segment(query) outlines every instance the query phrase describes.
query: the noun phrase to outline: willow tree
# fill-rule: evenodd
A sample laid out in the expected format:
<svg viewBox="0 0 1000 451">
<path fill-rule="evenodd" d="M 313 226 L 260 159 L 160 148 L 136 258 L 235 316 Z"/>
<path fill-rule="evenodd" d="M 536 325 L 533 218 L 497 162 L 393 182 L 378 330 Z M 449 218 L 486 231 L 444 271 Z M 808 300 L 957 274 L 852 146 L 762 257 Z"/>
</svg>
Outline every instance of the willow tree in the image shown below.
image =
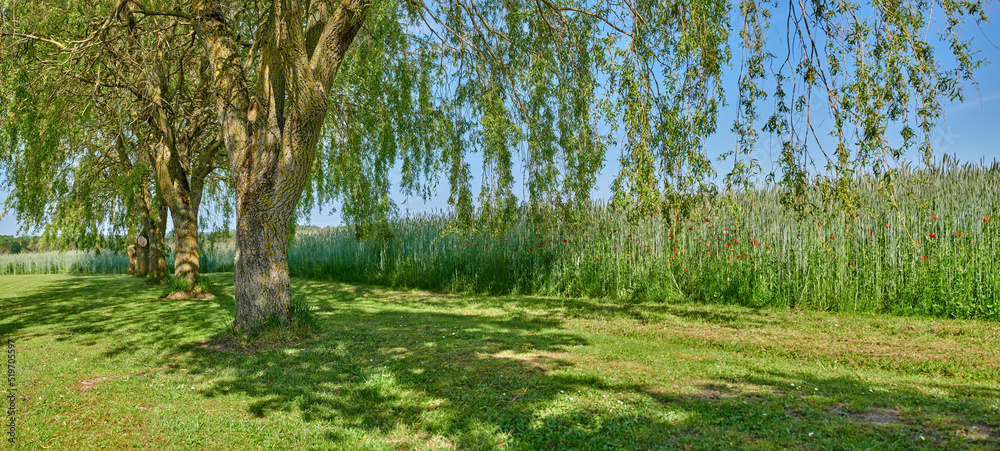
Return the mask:
<svg viewBox="0 0 1000 451">
<path fill-rule="evenodd" d="M 174 274 L 196 289 L 199 275 L 198 214 L 205 187 L 221 193 L 223 180 L 212 174 L 225 157 L 210 104 L 212 98 L 202 54 L 189 25 L 170 17 L 136 16 L 132 10 L 143 6 L 124 0 L 116 4 L 68 2 L 12 4 L 4 9 L 2 55 L 11 75 L 1 83 L 7 88 L 7 121 L 2 130 L 8 141 L 4 154 L 13 204 L 23 225 L 45 226 L 47 236 L 79 241 L 79 224 L 121 225 L 134 223 L 130 216 L 139 215 L 140 234 L 151 238 L 154 266 L 153 277 L 160 278 L 166 206 L 173 219 L 175 232 Z M 100 234 L 99 227 L 90 227 L 84 237 Z M 108 204 L 98 211 L 91 206 Z M 123 218 L 118 212 L 132 212 Z"/>
<path fill-rule="evenodd" d="M 107 246 L 102 237 L 127 231 L 144 235 L 150 241 L 141 256 L 141 273 L 158 279 L 166 275 L 163 233 L 166 223 L 166 211 L 152 182 L 149 160 L 143 143 L 137 140 L 136 128 L 120 110 L 121 104 L 102 92 L 102 84 L 93 82 L 93 74 L 65 59 L 56 63 L 46 57 L 47 53 L 35 47 L 36 35 L 29 39 L 17 38 L 20 33 L 16 22 L 24 11 L 4 3 L 0 26 L 3 37 L 0 52 L 0 123 L 0 159 L 9 195 L 5 205 L 16 212 L 18 221 L 24 229 L 44 228 L 43 239 L 49 243 L 88 248 Z M 76 21 L 88 20 L 83 14 L 61 16 L 53 15 L 46 5 L 35 5 L 39 20 L 33 23 L 36 33 L 66 27 Z M 41 45 L 60 46 L 58 42 L 49 40 Z"/>
</svg>

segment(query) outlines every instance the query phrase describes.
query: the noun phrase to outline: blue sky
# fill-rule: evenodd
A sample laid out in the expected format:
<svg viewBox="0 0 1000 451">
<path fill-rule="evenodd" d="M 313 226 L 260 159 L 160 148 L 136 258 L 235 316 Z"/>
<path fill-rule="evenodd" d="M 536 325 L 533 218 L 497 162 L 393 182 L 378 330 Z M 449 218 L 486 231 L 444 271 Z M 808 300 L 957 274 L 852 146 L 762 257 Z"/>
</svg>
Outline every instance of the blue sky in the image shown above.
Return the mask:
<svg viewBox="0 0 1000 451">
<path fill-rule="evenodd" d="M 973 45 L 981 51 L 980 56 L 989 62 L 976 73 L 977 85 L 966 84 L 966 102 L 945 104 L 945 115 L 939 122 L 934 138 L 935 151 L 937 155 L 948 154 L 956 155 L 960 161 L 975 161 L 1000 159 L 1000 47 L 1000 17 L 992 23 L 984 25 L 982 30 L 966 25 L 964 33 L 973 39 Z M 447 208 L 448 187 L 445 180 L 438 184 L 439 196 L 426 202 L 418 198 L 395 195 L 401 213 L 412 213 L 442 210 Z M 713 156 L 733 147 L 736 141 L 735 136 L 728 131 L 736 111 L 730 106 L 720 112 L 718 132 L 707 140 L 708 152 Z M 606 199 L 610 197 L 610 184 L 618 170 L 617 161 L 619 149 L 610 149 L 594 195 L 594 199 Z M 330 211 L 340 207 L 333 204 L 313 213 L 308 223 L 319 226 L 335 226 L 341 224 L 340 214 Z M 16 235 L 18 230 L 13 211 L 9 213 L 0 220 L 0 235 Z M 771 157 L 766 145 L 767 137 L 763 136 L 758 144 L 756 157 L 760 159 L 766 170 Z M 736 77 L 732 72 L 723 80 L 728 94 L 737 92 Z M 724 163 L 717 163 L 717 171 L 724 174 L 726 170 Z M 940 59 L 946 56 L 947 49 L 941 48 L 938 53 Z M 479 174 L 472 159 L 473 175 Z M 0 198 L 6 199 L 7 192 L 0 192 Z"/>
</svg>

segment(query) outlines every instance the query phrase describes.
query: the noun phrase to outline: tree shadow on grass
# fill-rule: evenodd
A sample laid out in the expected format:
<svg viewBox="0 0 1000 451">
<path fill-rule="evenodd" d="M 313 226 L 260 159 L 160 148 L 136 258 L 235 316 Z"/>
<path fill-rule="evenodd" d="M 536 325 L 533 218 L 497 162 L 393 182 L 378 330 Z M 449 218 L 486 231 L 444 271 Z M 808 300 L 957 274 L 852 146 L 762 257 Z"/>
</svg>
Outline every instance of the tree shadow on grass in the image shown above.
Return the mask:
<svg viewBox="0 0 1000 451">
<path fill-rule="evenodd" d="M 177 361 L 190 375 L 205 381 L 197 395 L 222 401 L 237 394 L 247 397 L 246 415 L 261 418 L 290 413 L 333 447 L 350 448 L 367 439 L 386 448 L 414 448 L 436 443 L 462 448 L 563 449 L 867 448 L 998 447 L 1000 432 L 996 408 L 981 400 L 1000 398 L 998 389 L 937 381 L 900 387 L 867 383 L 851 377 L 782 372 L 765 365 L 743 365 L 743 374 L 719 376 L 712 360 L 690 366 L 704 380 L 646 385 L 602 365 L 615 357 L 593 355 L 584 336 L 567 330 L 560 316 L 566 305 L 559 299 L 545 301 L 509 299 L 513 303 L 531 302 L 538 314 L 522 315 L 505 310 L 459 315 L 446 310 L 472 306 L 461 297 L 379 299 L 381 290 L 298 281 L 292 287 L 315 307 L 323 329 L 319 339 L 251 355 L 224 353 L 194 346 L 220 332 L 233 313 L 231 287 L 217 289 L 215 301 L 168 301 L 155 299 L 160 293 L 128 278 L 76 277 L 46 288 L 46 293 L 4 300 L 6 317 L 0 324 L 6 335 L 52 335 L 58 340 L 105 348 L 101 355 L 111 360 L 155 351 L 151 366 Z M 591 315 L 597 319 L 609 311 L 633 319 L 640 306 L 617 312 L 596 304 Z M 569 303 L 585 310 L 587 300 Z"/>
<path fill-rule="evenodd" d="M 937 399 L 925 391 L 932 386 L 884 387 L 841 376 L 822 377 L 807 372 L 792 374 L 748 365 L 743 376 L 722 376 L 680 386 L 652 386 L 622 381 L 599 364 L 601 359 L 582 348 L 591 344 L 581 335 L 568 331 L 557 315 L 448 314 L 448 300 L 430 300 L 438 311 L 420 310 L 426 301 L 382 299 L 380 289 L 323 289 L 323 283 L 298 285 L 309 293 L 310 304 L 317 305 L 324 331 L 321 339 L 253 355 L 235 355 L 199 348 L 186 355 L 183 363 L 192 373 L 211 381 L 200 394 L 215 399 L 241 394 L 251 398 L 246 414 L 260 418 L 291 413 L 317 429 L 335 446 L 352 448 L 359 436 L 382 442 L 388 448 L 424 447 L 433 442 L 462 448 L 571 449 L 781 448 L 786 447 L 824 448 L 879 447 L 925 448 L 989 444 L 999 436 L 1000 424 L 987 420 L 996 412 L 956 391 Z M 717 374 L 710 363 L 705 363 L 704 374 Z M 980 435 L 962 436 L 977 425 Z M 450 298 L 457 306 L 467 306 L 461 298 Z"/>
<path fill-rule="evenodd" d="M 225 324 L 232 311 L 232 290 L 220 290 L 215 300 L 175 300 L 159 299 L 164 288 L 143 286 L 142 279 L 128 278 L 120 276 L 96 276 L 76 275 L 69 278 L 46 284 L 37 293 L 3 300 L 4 319 L 0 321 L 0 335 L 26 337 L 49 336 L 60 342 L 70 341 L 79 346 L 103 346 L 108 348 L 99 355 L 109 359 L 142 351 L 150 353 L 174 353 L 178 347 L 199 341 Z M 219 275 L 204 276 L 218 283 L 223 280 Z"/>
</svg>

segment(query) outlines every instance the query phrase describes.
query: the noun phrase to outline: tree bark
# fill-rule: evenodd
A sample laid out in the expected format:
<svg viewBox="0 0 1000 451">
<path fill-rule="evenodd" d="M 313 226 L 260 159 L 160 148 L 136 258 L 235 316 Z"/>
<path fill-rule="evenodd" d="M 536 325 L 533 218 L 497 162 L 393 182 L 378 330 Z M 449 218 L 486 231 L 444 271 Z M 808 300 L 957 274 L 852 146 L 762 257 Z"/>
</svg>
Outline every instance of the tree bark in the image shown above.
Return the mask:
<svg viewBox="0 0 1000 451">
<path fill-rule="evenodd" d="M 158 282 L 163 280 L 167 274 L 167 270 L 165 252 L 165 231 L 168 211 L 161 195 L 157 192 L 157 216 L 155 221 L 151 223 L 148 259 L 148 277 Z"/>
<path fill-rule="evenodd" d="M 136 245 L 132 244 L 127 247 L 127 253 L 129 261 L 128 269 L 128 273 L 139 277 L 137 273 L 137 266 Z"/>
<path fill-rule="evenodd" d="M 237 207 L 236 250 L 234 270 L 234 294 L 240 301 L 236 302 L 235 311 L 236 327 L 241 330 L 249 330 L 273 316 L 283 323 L 290 322 L 290 284 L 287 259 L 287 247 L 290 224 L 288 217 L 282 210 L 264 207 L 273 203 L 276 193 L 272 190 L 268 192 L 247 192 L 240 189 L 237 193 Z"/>
<path fill-rule="evenodd" d="M 136 265 L 135 269 L 137 277 L 143 277 L 148 274 L 149 266 L 149 242 L 147 238 L 144 246 L 137 236 L 135 251 Z M 144 217 L 142 223 L 143 231 L 138 235 L 148 237 L 149 220 L 148 215 L 145 219 Z"/>
<path fill-rule="evenodd" d="M 185 280 L 190 290 L 197 290 L 197 285 L 199 281 L 200 268 L 198 238 L 198 232 L 197 213 L 192 211 L 190 207 L 186 208 L 177 208 L 171 207 L 171 215 L 174 226 L 174 277 Z"/>
</svg>

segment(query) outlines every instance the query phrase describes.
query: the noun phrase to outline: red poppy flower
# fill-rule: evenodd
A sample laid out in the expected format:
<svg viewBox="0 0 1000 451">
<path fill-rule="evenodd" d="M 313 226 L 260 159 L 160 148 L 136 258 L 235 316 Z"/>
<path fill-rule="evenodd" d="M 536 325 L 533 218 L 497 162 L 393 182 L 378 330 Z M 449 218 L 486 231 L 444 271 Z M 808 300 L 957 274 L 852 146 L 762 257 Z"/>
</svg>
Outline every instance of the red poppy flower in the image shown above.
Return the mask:
<svg viewBox="0 0 1000 451">
<path fill-rule="evenodd" d="M 830 236 L 830 238 L 831 240 L 835 240 L 835 236 Z"/>
<path fill-rule="evenodd" d="M 961 232 L 958 232 L 956 233 L 957 237 L 961 237 L 962 236 Z"/>
<path fill-rule="evenodd" d="M 932 238 L 936 238 L 936 233 L 933 233 L 929 234 L 929 237 Z"/>
<path fill-rule="evenodd" d="M 987 217 L 988 218 L 984 218 L 983 222 L 985 223 L 989 222 L 989 218 Z"/>
<path fill-rule="evenodd" d="M 932 215 L 932 220 L 938 220 L 938 218 L 935 214 L 933 217 Z"/>
<path fill-rule="evenodd" d="M 928 257 L 925 255 L 923 257 L 922 255 L 922 260 L 927 260 Z"/>
<path fill-rule="evenodd" d="M 870 235 L 874 233 L 871 231 L 866 232 Z"/>
<path fill-rule="evenodd" d="M 669 237 L 672 237 L 670 238 L 674 237 L 674 234 L 670 233 L 672 234 L 669 234 Z"/>
<path fill-rule="evenodd" d="M 632 237 L 632 234 L 630 233 L 629 232 L 628 237 Z"/>
<path fill-rule="evenodd" d="M 565 242 L 563 243 L 567 242 L 567 239 L 562 239 L 562 242 Z"/>
</svg>

